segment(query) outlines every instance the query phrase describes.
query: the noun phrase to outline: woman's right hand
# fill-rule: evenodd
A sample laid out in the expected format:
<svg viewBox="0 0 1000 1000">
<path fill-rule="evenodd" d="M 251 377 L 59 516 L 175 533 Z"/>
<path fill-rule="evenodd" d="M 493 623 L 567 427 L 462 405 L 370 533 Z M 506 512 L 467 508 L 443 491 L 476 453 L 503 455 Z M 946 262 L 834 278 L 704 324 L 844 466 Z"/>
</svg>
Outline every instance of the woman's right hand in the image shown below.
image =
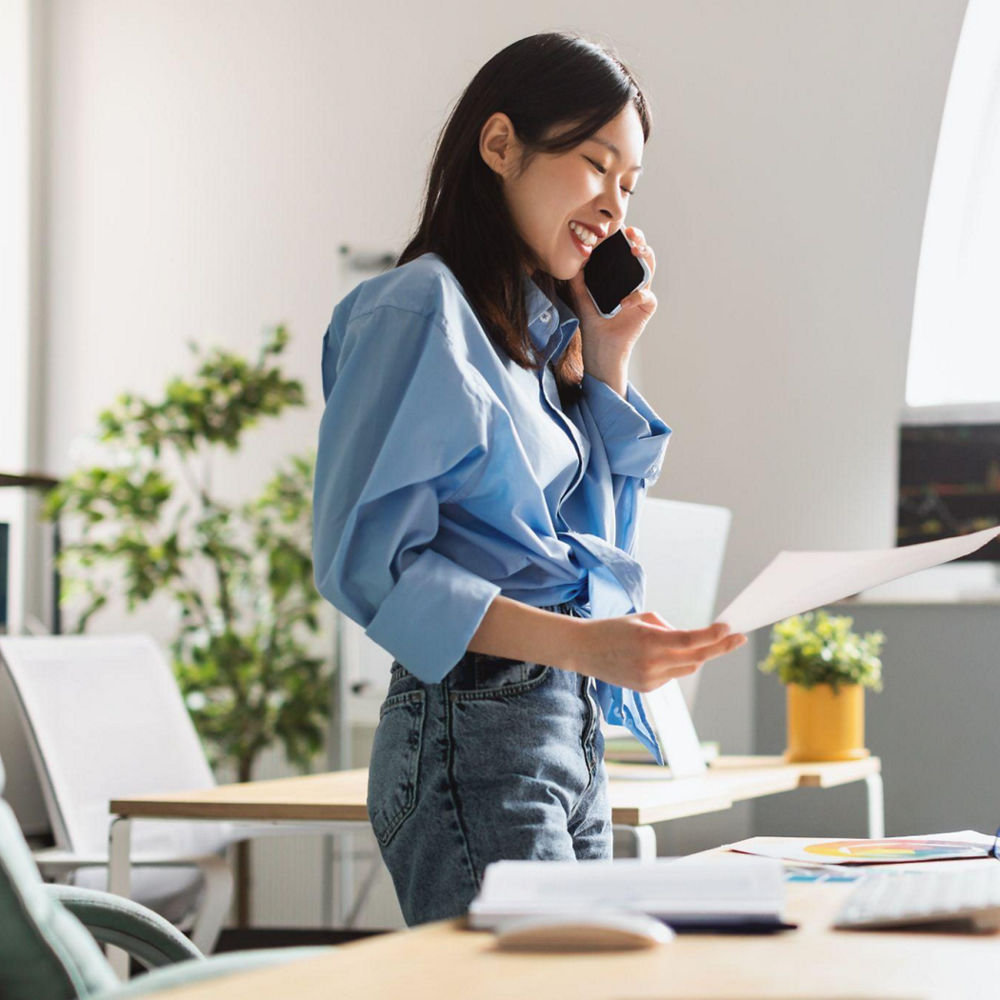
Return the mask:
<svg viewBox="0 0 1000 1000">
<path fill-rule="evenodd" d="M 746 635 L 732 632 L 726 624 L 718 624 L 702 629 L 687 631 L 674 629 L 655 612 L 644 612 L 615 618 L 579 620 L 575 623 L 574 640 L 559 666 L 625 688 L 643 693 L 655 690 L 670 680 L 692 674 L 707 660 L 723 655 L 746 643 Z"/>
</svg>

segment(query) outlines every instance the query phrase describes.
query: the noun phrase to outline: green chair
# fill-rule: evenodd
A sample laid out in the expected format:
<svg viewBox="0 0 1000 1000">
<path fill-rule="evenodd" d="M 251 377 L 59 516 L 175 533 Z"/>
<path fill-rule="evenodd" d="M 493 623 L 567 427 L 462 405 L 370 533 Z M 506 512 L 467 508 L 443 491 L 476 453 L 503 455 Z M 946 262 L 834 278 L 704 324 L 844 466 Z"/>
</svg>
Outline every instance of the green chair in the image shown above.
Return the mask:
<svg viewBox="0 0 1000 1000">
<path fill-rule="evenodd" d="M 156 913 L 132 901 L 103 892 L 43 882 L 9 805 L 0 797 L 0 996 L 5 1000 L 71 1000 L 75 998 L 114 1000 L 143 996 L 188 983 L 331 952 L 329 947 L 305 947 L 237 952 L 207 958 L 176 929 Z M 120 946 L 150 971 L 124 985 L 118 981 L 97 942 Z M 4 786 L 4 770 L 0 761 L 0 796 Z"/>
</svg>

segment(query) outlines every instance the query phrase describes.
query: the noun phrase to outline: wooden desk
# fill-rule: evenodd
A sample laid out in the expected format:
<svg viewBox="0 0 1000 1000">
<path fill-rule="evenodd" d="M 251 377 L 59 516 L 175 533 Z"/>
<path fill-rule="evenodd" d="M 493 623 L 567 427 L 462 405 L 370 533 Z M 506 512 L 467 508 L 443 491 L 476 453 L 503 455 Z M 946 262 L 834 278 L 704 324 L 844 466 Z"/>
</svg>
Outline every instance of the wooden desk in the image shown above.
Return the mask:
<svg viewBox="0 0 1000 1000">
<path fill-rule="evenodd" d="M 804 787 L 834 787 L 880 775 L 880 760 L 876 756 L 859 761 L 786 765 L 780 756 L 719 757 L 702 776 L 672 780 L 654 765 L 607 763 L 613 823 L 637 826 L 730 808 L 734 802 Z M 366 822 L 367 768 L 219 786 L 194 792 L 181 792 L 111 800 L 110 812 L 120 819 L 149 818 L 167 819 L 240 820 L 258 822 Z"/>
<path fill-rule="evenodd" d="M 884 809 L 880 758 L 872 757 L 857 761 L 825 763 L 788 764 L 779 756 L 726 756 L 716 759 L 702 776 L 672 780 L 650 780 L 660 770 L 650 765 L 606 763 L 614 824 L 637 829 L 646 828 L 657 822 L 727 809 L 736 802 L 805 787 L 828 788 L 863 780 L 868 786 L 868 837 L 884 837 Z"/>
<path fill-rule="evenodd" d="M 701 776 L 674 780 L 662 777 L 664 771 L 651 765 L 607 763 L 614 827 L 628 831 L 635 837 L 636 857 L 656 857 L 655 836 L 652 823 L 728 809 L 736 802 L 805 787 L 829 787 L 862 780 L 868 784 L 869 836 L 882 837 L 883 809 L 879 759 L 875 757 L 853 762 L 789 765 L 779 757 L 721 757 Z M 127 897 L 130 892 L 130 826 L 136 818 L 230 821 L 235 823 L 301 825 L 315 832 L 336 832 L 368 825 L 366 805 L 367 769 L 345 771 L 220 786 L 197 791 L 113 800 L 110 805 L 112 815 L 109 874 L 109 890 Z"/>
<path fill-rule="evenodd" d="M 799 930 L 763 936 L 685 934 L 657 950 L 625 953 L 560 955 L 522 955 L 495 950 L 493 934 L 464 930 L 461 921 L 442 922 L 346 944 L 329 955 L 157 994 L 167 1000 L 275 1000 L 281 998 L 328 1000 L 332 995 L 355 998 L 405 997 L 409 1000 L 563 1000 L 794 1000 L 872 1000 L 878 998 L 937 1000 L 980 1000 L 995 996 L 1000 940 L 996 934 L 982 936 L 925 932 L 851 932 L 830 930 L 831 919 L 853 884 L 789 884 L 786 917 L 800 925 Z M 995 865 L 995 860 L 929 863 Z"/>
</svg>

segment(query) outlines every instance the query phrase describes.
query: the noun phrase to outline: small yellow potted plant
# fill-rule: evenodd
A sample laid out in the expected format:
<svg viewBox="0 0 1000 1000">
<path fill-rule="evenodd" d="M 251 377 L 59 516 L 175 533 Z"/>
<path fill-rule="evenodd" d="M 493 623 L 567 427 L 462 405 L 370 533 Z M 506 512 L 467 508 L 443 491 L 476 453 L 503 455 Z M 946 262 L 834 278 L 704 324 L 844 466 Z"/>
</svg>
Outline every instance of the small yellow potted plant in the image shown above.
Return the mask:
<svg viewBox="0 0 1000 1000">
<path fill-rule="evenodd" d="M 857 760 L 870 756 L 864 738 L 864 689 L 882 690 L 880 650 L 886 636 L 880 631 L 859 635 L 851 631 L 853 619 L 847 616 L 833 617 L 821 610 L 791 617 L 773 626 L 771 646 L 767 658 L 757 665 L 765 673 L 775 673 L 787 688 L 787 748 L 784 756 L 788 762 Z"/>
</svg>

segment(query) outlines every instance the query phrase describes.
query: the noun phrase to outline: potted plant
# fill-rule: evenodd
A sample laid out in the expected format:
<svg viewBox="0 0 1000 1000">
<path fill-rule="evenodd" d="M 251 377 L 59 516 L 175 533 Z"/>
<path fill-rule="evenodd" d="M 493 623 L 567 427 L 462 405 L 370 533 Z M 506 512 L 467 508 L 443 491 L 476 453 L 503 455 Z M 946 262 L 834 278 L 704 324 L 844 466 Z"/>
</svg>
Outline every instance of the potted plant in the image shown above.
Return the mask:
<svg viewBox="0 0 1000 1000">
<path fill-rule="evenodd" d="M 66 539 L 59 560 L 64 582 L 61 599 L 75 620 L 70 629 L 81 633 L 113 596 L 123 597 L 129 611 L 156 597 L 173 609 L 173 666 L 182 695 L 213 763 L 249 782 L 260 753 L 279 743 L 289 761 L 306 770 L 322 747 L 330 708 L 329 657 L 316 654 L 320 599 L 313 582 L 311 551 L 313 455 L 294 456 L 273 473 L 258 496 L 238 503 L 225 501 L 212 481 L 212 464 L 223 449 L 235 453 L 259 420 L 305 404 L 301 382 L 286 377 L 275 360 L 289 340 L 285 327 L 269 330 L 257 358 L 248 359 L 216 348 L 204 354 L 194 375 L 169 379 L 159 399 L 123 394 L 99 418 L 97 452 L 103 462 L 74 470 L 48 496 L 44 516 L 60 519 Z M 250 884 L 248 843 L 237 844 L 237 918 L 241 927 L 248 921 Z"/>
<path fill-rule="evenodd" d="M 775 673 L 787 687 L 787 748 L 784 756 L 788 762 L 857 760 L 869 756 L 864 737 L 864 689 L 882 690 L 880 653 L 885 637 L 879 630 L 861 636 L 851 631 L 853 619 L 846 616 L 833 617 L 822 610 L 791 617 L 773 626 L 771 644 L 767 658 L 757 665 L 763 673 Z"/>
</svg>

